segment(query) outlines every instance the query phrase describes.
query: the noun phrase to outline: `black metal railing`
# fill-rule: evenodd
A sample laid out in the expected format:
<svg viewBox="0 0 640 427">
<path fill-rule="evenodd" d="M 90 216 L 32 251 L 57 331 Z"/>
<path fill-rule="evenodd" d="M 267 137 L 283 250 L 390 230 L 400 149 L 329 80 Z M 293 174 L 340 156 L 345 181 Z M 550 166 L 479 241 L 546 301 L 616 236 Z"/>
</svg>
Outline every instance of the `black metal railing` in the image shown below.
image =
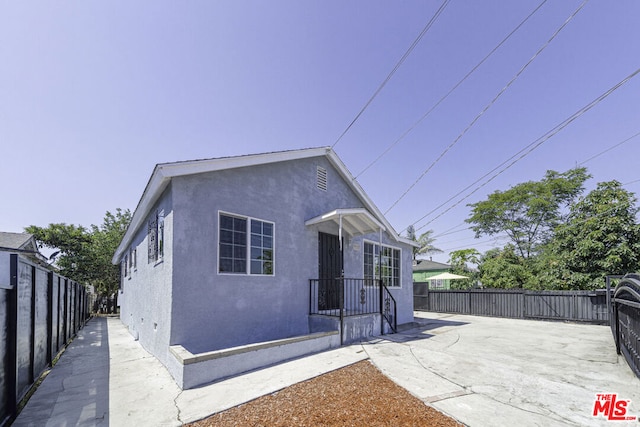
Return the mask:
<svg viewBox="0 0 640 427">
<path fill-rule="evenodd" d="M 616 286 L 612 300 L 613 312 L 613 329 L 617 353 L 624 355 L 629 365 L 636 375 L 640 378 L 640 274 L 626 274 Z"/>
<path fill-rule="evenodd" d="M 310 314 L 316 314 L 343 318 L 345 317 L 377 313 L 381 314 L 381 331 L 384 331 L 384 322 L 386 321 L 394 332 L 397 330 L 397 312 L 396 301 L 388 289 L 381 280 L 350 278 L 336 278 L 334 279 L 310 279 Z"/>
<path fill-rule="evenodd" d="M 395 298 L 392 295 L 387 287 L 381 282 L 380 285 L 380 291 L 381 295 L 380 300 L 382 303 L 381 315 L 388 323 L 393 332 L 397 332 L 397 311 Z M 381 330 L 384 331 L 384 321 L 382 321 L 381 326 Z"/>
<path fill-rule="evenodd" d="M 317 314 L 331 316 L 338 316 L 342 313 L 345 317 L 365 314 L 380 313 L 378 282 L 372 279 L 335 278 L 337 279 L 310 279 L 310 314 Z"/>
</svg>

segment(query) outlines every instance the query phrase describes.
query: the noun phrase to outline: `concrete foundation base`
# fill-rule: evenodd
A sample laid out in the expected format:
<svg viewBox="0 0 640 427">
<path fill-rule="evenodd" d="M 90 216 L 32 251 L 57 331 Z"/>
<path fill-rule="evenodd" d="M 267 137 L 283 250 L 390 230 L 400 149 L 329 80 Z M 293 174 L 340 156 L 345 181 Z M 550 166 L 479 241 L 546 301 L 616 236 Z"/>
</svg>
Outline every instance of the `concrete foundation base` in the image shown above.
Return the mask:
<svg viewBox="0 0 640 427">
<path fill-rule="evenodd" d="M 168 369 L 180 388 L 189 389 L 246 372 L 265 367 L 303 356 L 340 347 L 340 339 L 338 331 L 334 331 L 314 333 L 307 335 L 247 345 L 197 354 L 193 354 L 180 345 L 169 346 L 171 356 Z"/>
</svg>

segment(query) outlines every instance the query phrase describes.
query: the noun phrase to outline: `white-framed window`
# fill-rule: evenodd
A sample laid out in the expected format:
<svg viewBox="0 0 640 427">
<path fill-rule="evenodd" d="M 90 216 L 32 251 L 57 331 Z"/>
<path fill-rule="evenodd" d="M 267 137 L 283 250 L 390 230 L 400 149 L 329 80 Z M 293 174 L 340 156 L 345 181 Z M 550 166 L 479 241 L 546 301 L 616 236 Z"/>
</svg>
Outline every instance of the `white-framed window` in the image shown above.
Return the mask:
<svg viewBox="0 0 640 427">
<path fill-rule="evenodd" d="M 367 241 L 364 241 L 364 255 L 363 259 L 364 277 L 366 279 L 376 280 L 381 278 L 387 287 L 401 287 L 400 274 L 400 265 L 401 253 L 400 249 L 395 248 L 383 245 L 381 252 L 379 244 Z"/>
<path fill-rule="evenodd" d="M 274 223 L 254 218 L 223 212 L 219 212 L 218 273 L 228 274 L 274 275 Z"/>
</svg>

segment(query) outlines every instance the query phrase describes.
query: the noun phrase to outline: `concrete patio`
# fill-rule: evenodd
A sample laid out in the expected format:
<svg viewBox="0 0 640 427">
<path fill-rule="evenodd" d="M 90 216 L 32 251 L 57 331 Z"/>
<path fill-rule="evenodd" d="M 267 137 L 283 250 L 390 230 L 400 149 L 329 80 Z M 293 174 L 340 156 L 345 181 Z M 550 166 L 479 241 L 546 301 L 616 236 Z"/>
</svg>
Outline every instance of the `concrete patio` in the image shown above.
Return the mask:
<svg viewBox="0 0 640 427">
<path fill-rule="evenodd" d="M 117 318 L 97 318 L 88 323 L 44 381 L 15 422 L 14 426 L 108 426 L 177 426 L 196 420 L 338 368 L 369 358 L 385 374 L 426 403 L 470 426 L 584 426 L 612 425 L 603 417 L 592 416 L 596 393 L 617 393 L 620 399 L 630 400 L 627 415 L 640 416 L 640 381 L 633 374 L 623 358 L 616 355 L 610 330 L 605 326 L 504 319 L 416 312 L 420 327 L 371 341 L 305 357 L 190 390 L 180 390 L 164 367 L 140 346 Z M 613 422 L 617 425 L 639 425 L 635 422 Z"/>
</svg>

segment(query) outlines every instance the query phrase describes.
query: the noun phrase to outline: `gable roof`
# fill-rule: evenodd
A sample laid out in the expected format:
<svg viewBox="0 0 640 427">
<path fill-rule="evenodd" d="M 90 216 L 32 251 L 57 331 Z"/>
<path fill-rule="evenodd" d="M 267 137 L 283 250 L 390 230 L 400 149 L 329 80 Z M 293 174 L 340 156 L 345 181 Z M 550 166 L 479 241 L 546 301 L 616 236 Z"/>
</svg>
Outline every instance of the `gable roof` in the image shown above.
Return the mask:
<svg viewBox="0 0 640 427">
<path fill-rule="evenodd" d="M 342 178 L 363 203 L 366 208 L 376 220 L 383 224 L 394 240 L 411 245 L 416 243 L 399 236 L 380 211 L 366 194 L 331 147 L 313 148 L 237 156 L 157 164 L 154 169 L 140 200 L 132 216 L 131 222 L 112 258 L 112 263 L 119 263 L 135 234 L 142 225 L 150 211 L 170 182 L 172 178 L 176 177 L 251 166 L 316 157 L 326 157 Z"/>
<path fill-rule="evenodd" d="M 26 233 L 4 232 L 0 232 L 0 249 L 18 250 L 31 251 L 37 251 L 37 247 L 35 243 L 35 240 L 32 234 Z"/>
<path fill-rule="evenodd" d="M 451 265 L 443 263 L 436 262 L 431 260 L 417 260 L 416 264 L 412 267 L 414 272 L 425 271 L 431 271 L 435 270 L 450 269 Z"/>
</svg>

